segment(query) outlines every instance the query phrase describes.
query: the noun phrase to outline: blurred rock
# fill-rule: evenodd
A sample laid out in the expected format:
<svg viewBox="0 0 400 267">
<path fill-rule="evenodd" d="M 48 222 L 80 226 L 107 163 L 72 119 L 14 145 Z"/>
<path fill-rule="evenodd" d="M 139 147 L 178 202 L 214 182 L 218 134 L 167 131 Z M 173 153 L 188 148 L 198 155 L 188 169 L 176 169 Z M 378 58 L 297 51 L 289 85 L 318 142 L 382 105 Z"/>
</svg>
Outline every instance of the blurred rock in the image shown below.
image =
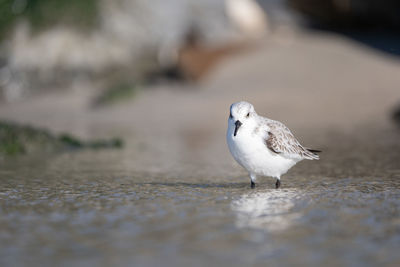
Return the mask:
<svg viewBox="0 0 400 267">
<path fill-rule="evenodd" d="M 226 12 L 228 16 L 237 28 L 244 34 L 250 38 L 256 38 L 264 35 L 267 30 L 268 25 L 267 20 L 265 13 L 256 1 L 252 0 L 225 0 L 226 8 Z"/>
<path fill-rule="evenodd" d="M 5 66 L 1 67 L 0 72 L 4 74 L 0 80 L 4 100 L 10 101 L 39 90 L 65 88 L 83 77 L 84 80 L 102 78 L 109 72 L 119 70 L 131 79 L 140 79 L 148 73 L 178 65 L 179 53 L 186 44 L 187 33 L 194 27 L 201 33 L 203 43 L 208 47 L 221 47 L 249 40 L 254 40 L 264 35 L 267 31 L 267 19 L 262 10 L 254 0 L 172 0 L 168 1 L 158 0 L 151 1 L 143 0 L 102 0 L 99 5 L 98 26 L 90 31 L 81 31 L 70 26 L 60 25 L 49 27 L 39 32 L 33 32 L 30 24 L 26 20 L 17 23 L 10 40 L 5 40 Z M 196 61 L 197 57 L 184 57 Z"/>
<path fill-rule="evenodd" d="M 288 0 L 289 5 L 302 13 L 311 20 L 311 22 L 319 26 L 325 26 L 337 28 L 350 27 L 388 27 L 400 29 L 400 1 L 396 0 L 314 0 Z"/>
<path fill-rule="evenodd" d="M 400 105 L 398 105 L 396 109 L 394 111 L 392 115 L 392 117 L 395 122 L 395 124 L 396 122 L 399 127 L 400 125 Z"/>
<path fill-rule="evenodd" d="M 160 69 L 152 73 L 148 77 L 148 82 L 165 82 L 165 80 L 178 81 L 197 81 L 205 77 L 214 67 L 219 62 L 227 56 L 238 52 L 250 46 L 249 43 L 244 42 L 242 43 L 238 42 L 216 45 L 209 45 L 205 44 L 200 33 L 196 29 L 192 29 L 188 34 L 176 53 L 176 59 L 167 65 L 161 65 Z"/>
<path fill-rule="evenodd" d="M 119 138 L 115 138 L 107 140 L 103 140 L 83 141 L 69 134 L 63 134 L 58 136 L 51 133 L 47 130 L 19 124 L 0 121 L 0 159 L 3 157 L 23 155 L 34 155 L 55 152 L 64 151 L 67 149 L 76 149 L 89 148 L 93 149 L 110 148 L 120 148 L 123 146 L 123 142 Z"/>
<path fill-rule="evenodd" d="M 247 47 L 249 45 L 245 43 L 231 43 L 223 45 L 217 46 L 207 46 L 201 43 L 201 40 L 197 39 L 195 35 L 189 35 L 186 43 L 179 49 L 178 56 L 177 67 L 182 78 L 189 80 L 199 80 L 209 73 L 216 64 L 225 57 L 237 52 Z"/>
<path fill-rule="evenodd" d="M 190 80 L 194 81 L 199 80 L 205 76 L 222 59 L 247 47 L 253 42 L 261 38 L 267 34 L 269 29 L 266 14 L 256 1 L 250 0 L 224 0 L 225 13 L 237 36 L 229 38 L 222 42 L 209 42 L 213 39 L 207 36 L 207 29 L 199 28 L 199 25 L 194 24 L 188 30 L 186 34 L 179 44 L 169 47 L 168 45 L 162 46 L 159 55 L 160 65 L 162 68 L 158 71 L 152 74 L 151 79 L 158 78 L 154 76 L 161 76 L 176 80 Z"/>
</svg>

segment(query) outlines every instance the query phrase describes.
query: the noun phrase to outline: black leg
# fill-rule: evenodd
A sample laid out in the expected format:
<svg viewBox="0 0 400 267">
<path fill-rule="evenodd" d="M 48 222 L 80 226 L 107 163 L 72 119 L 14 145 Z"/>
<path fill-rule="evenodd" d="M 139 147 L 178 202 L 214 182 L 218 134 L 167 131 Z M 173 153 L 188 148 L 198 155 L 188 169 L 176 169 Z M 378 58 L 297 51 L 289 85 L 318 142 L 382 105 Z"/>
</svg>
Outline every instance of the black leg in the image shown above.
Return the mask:
<svg viewBox="0 0 400 267">
<path fill-rule="evenodd" d="M 255 188 L 255 184 L 251 179 L 251 189 L 254 189 Z"/>
<path fill-rule="evenodd" d="M 281 183 L 279 179 L 277 179 L 276 184 L 276 189 L 278 189 L 280 187 Z"/>
</svg>

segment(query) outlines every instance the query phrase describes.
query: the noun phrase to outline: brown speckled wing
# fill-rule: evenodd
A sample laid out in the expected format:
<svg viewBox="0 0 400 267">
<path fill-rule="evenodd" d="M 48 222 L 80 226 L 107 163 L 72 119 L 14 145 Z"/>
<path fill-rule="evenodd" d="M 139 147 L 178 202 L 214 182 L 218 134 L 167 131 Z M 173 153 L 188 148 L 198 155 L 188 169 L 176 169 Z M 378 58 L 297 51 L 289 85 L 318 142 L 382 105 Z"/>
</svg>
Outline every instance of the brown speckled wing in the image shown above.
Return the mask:
<svg viewBox="0 0 400 267">
<path fill-rule="evenodd" d="M 269 149 L 273 152 L 278 154 L 282 152 L 282 150 L 279 146 L 279 144 L 276 137 L 272 132 L 268 132 L 268 137 L 265 141 L 266 144 Z"/>
<path fill-rule="evenodd" d="M 266 146 L 274 153 L 281 154 L 286 157 L 296 159 L 319 159 L 318 155 L 315 154 L 309 151 L 300 144 L 286 126 L 279 122 L 270 120 L 267 124 L 269 128 L 268 135 L 265 141 Z"/>
</svg>

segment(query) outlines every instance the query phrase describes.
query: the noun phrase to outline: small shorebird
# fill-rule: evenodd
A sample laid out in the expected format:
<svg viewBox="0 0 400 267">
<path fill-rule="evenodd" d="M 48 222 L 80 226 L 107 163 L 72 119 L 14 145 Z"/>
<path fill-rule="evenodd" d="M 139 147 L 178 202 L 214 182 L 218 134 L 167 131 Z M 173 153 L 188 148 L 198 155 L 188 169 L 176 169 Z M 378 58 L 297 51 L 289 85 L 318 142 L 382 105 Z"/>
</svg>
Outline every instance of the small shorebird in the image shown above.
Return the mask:
<svg viewBox="0 0 400 267">
<path fill-rule="evenodd" d="M 288 128 L 280 122 L 269 119 L 258 115 L 255 111 L 253 105 L 247 102 L 241 101 L 242 102 L 233 103 L 230 108 L 230 115 L 228 120 L 227 141 L 229 149 L 232 155 L 237 162 L 248 171 L 251 181 L 251 188 L 255 188 L 256 175 L 276 177 L 276 188 L 279 188 L 281 184 L 280 179 L 281 175 L 285 174 L 288 170 L 298 162 L 304 159 L 313 160 L 318 160 L 319 156 L 315 154 L 321 151 L 305 148 L 299 143 Z"/>
</svg>

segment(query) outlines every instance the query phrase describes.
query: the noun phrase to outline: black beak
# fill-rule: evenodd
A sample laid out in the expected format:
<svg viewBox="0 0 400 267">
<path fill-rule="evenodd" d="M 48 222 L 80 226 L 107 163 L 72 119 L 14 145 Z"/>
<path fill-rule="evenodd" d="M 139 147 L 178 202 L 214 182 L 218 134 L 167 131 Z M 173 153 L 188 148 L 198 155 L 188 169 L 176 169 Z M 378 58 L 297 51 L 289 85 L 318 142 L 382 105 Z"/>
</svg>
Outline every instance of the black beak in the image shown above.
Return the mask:
<svg viewBox="0 0 400 267">
<path fill-rule="evenodd" d="M 242 124 L 238 119 L 235 123 L 235 127 L 234 136 L 236 136 L 238 130 Z"/>
</svg>

